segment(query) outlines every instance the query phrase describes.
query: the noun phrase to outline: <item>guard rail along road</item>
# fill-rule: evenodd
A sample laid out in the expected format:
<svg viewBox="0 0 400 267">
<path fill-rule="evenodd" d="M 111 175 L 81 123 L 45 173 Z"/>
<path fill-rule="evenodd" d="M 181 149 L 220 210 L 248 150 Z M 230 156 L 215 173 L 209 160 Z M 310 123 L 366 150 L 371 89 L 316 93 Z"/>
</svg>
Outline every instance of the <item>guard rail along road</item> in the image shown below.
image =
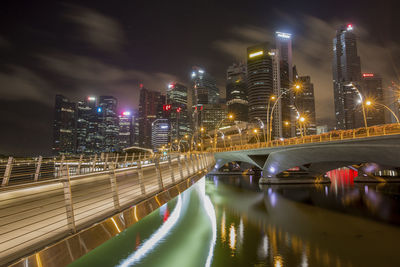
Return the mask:
<svg viewBox="0 0 400 267">
<path fill-rule="evenodd" d="M 213 153 L 182 153 L 165 155 L 106 154 L 96 155 L 90 157 L 74 157 L 22 159 L 9 158 L 0 162 L 0 266 L 17 262 L 21 266 L 25 265 L 17 261 L 61 240 L 79 233 L 108 218 L 117 226 L 113 216 L 133 207 L 149 198 L 154 198 L 159 202 L 156 195 L 166 193 L 173 188 L 187 181 L 189 187 L 189 178 L 206 174 L 215 164 Z M 68 250 L 63 252 L 68 255 Z M 120 226 L 118 230 L 124 229 Z"/>
<path fill-rule="evenodd" d="M 332 131 L 327 133 L 323 133 L 318 135 L 310 135 L 306 136 L 274 140 L 267 142 L 260 142 L 260 139 L 254 138 L 247 140 L 243 140 L 239 134 L 231 135 L 233 140 L 229 146 L 224 145 L 223 139 L 217 138 L 220 140 L 217 148 L 209 149 L 215 152 L 220 152 L 244 150 L 273 147 L 278 147 L 311 143 L 329 142 L 330 141 L 346 140 L 364 138 L 400 134 L 400 124 L 397 123 L 393 124 L 388 124 L 376 126 L 357 128 L 358 129 L 342 130 Z"/>
</svg>

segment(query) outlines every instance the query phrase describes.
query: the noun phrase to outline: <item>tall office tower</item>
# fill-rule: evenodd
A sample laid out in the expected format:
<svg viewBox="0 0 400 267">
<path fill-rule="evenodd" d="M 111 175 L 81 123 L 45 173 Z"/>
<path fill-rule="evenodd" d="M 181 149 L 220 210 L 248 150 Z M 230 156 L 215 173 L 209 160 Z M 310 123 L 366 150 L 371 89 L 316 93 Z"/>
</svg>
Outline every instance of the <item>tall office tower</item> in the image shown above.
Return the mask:
<svg viewBox="0 0 400 267">
<path fill-rule="evenodd" d="M 151 139 L 151 141 L 152 147 L 154 151 L 159 151 L 159 150 L 162 146 L 166 146 L 168 145 L 170 128 L 168 119 L 157 119 L 152 122 Z"/>
<path fill-rule="evenodd" d="M 359 100 L 359 96 L 354 86 L 350 86 L 351 82 L 357 88 L 360 84 L 361 75 L 360 58 L 357 53 L 357 47 L 356 36 L 353 30 L 353 26 L 350 23 L 346 26 L 342 26 L 336 31 L 336 35 L 333 41 L 333 85 L 334 91 L 335 111 L 337 126 L 336 124 L 337 129 L 351 129 L 356 127 L 356 120 L 355 116 L 357 108 L 357 100 Z"/>
<path fill-rule="evenodd" d="M 131 147 L 133 144 L 133 126 L 132 122 L 134 117 L 133 117 L 131 112 L 129 111 L 124 111 L 118 116 L 119 118 L 119 138 L 118 143 L 119 143 L 118 147 L 119 151 L 123 150 L 125 148 Z"/>
<path fill-rule="evenodd" d="M 55 109 L 53 129 L 53 145 L 52 149 L 54 154 L 71 154 L 75 153 L 75 137 L 76 139 L 75 130 L 75 121 L 76 107 L 75 103 L 71 102 L 65 97 L 62 95 L 55 95 Z"/>
<path fill-rule="evenodd" d="M 150 148 L 152 147 L 151 139 L 152 133 L 152 122 L 159 116 L 160 112 L 160 106 L 162 111 L 163 102 L 163 98 L 161 97 L 161 93 L 157 91 L 152 91 L 147 89 L 140 84 L 141 90 L 140 89 L 139 112 L 139 147 Z"/>
<path fill-rule="evenodd" d="M 204 70 L 198 67 L 194 66 L 192 70 L 191 77 L 192 102 L 193 118 L 193 125 L 195 130 L 200 126 L 199 121 L 201 115 L 200 114 L 203 109 L 201 106 L 207 104 L 214 104 L 218 103 L 219 97 L 219 90 L 216 85 L 216 80 L 209 74 Z"/>
<path fill-rule="evenodd" d="M 169 110 L 168 119 L 169 119 L 171 128 L 170 133 L 170 140 L 172 141 L 181 138 L 190 133 L 190 124 L 188 110 L 188 89 L 183 85 L 175 82 L 169 84 L 166 95 L 167 97 L 167 106 Z"/>
<path fill-rule="evenodd" d="M 200 119 L 201 126 L 205 128 L 205 132 L 214 131 L 217 126 L 223 119 L 227 118 L 227 108 L 225 104 L 207 104 L 202 106 L 204 108 L 203 109 L 200 114 L 201 114 Z M 220 126 L 225 126 L 221 124 Z"/>
<path fill-rule="evenodd" d="M 139 146 L 139 119 L 138 110 L 133 110 L 132 113 L 132 146 Z"/>
<path fill-rule="evenodd" d="M 241 121 L 248 122 L 248 107 L 247 86 L 246 82 L 247 70 L 246 65 L 242 63 L 236 63 L 228 67 L 227 71 L 226 92 L 226 102 L 228 110 L 228 113 L 233 113 L 236 121 Z"/>
<path fill-rule="evenodd" d="M 305 121 L 301 125 L 297 122 L 298 127 L 296 133 L 297 135 L 301 135 L 299 129 L 299 128 L 306 132 L 306 135 L 312 135 L 316 134 L 316 121 L 315 106 L 314 87 L 312 82 L 311 84 L 311 80 L 310 76 L 299 76 L 297 81 L 303 86 L 301 92 L 295 94 L 294 104 L 301 117 L 305 117 Z"/>
<path fill-rule="evenodd" d="M 367 126 L 371 126 L 385 124 L 385 108 L 378 104 L 385 104 L 384 99 L 382 85 L 382 79 L 379 75 L 372 73 L 363 73 L 361 81 L 361 92 L 365 100 L 366 99 L 372 99 L 376 104 L 372 107 L 366 107 Z"/>
<path fill-rule="evenodd" d="M 282 131 L 282 137 L 286 138 L 294 136 L 295 132 L 295 116 L 293 108 L 293 96 L 294 98 L 293 90 L 289 90 L 293 88 L 293 75 L 292 52 L 292 38 L 291 34 L 282 32 L 275 32 L 276 47 L 277 53 L 279 57 L 280 79 L 280 92 L 284 92 L 287 91 L 287 93 L 282 96 L 281 101 L 281 116 L 280 127 Z M 290 122 L 289 127 L 284 122 Z"/>
<path fill-rule="evenodd" d="M 102 139 L 102 143 L 100 151 L 103 152 L 111 152 L 118 151 L 119 126 L 117 110 L 117 98 L 110 96 L 100 96 L 99 101 L 99 105 L 98 109 L 102 109 L 98 111 L 99 119 L 99 128 Z"/>
<path fill-rule="evenodd" d="M 77 110 L 76 133 L 77 137 L 76 146 L 76 150 L 79 155 L 83 153 L 88 154 L 92 154 L 97 152 L 96 141 L 96 137 L 98 133 L 97 111 L 97 107 L 96 98 L 92 96 L 89 96 L 82 101 L 78 101 L 77 106 Z"/>
<path fill-rule="evenodd" d="M 274 96 L 274 83 L 273 60 L 274 54 L 271 52 L 269 44 L 265 43 L 247 48 L 247 84 L 249 107 L 249 122 L 257 122 L 262 121 L 263 126 L 266 128 L 268 102 L 273 94 Z"/>
</svg>

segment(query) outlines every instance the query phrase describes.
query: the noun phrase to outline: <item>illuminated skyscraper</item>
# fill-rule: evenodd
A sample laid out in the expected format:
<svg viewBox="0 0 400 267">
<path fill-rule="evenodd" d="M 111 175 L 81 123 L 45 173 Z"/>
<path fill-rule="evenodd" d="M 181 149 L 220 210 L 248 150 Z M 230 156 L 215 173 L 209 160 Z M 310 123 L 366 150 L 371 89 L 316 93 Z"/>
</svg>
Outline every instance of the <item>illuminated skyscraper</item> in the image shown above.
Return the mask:
<svg viewBox="0 0 400 267">
<path fill-rule="evenodd" d="M 132 123 L 134 119 L 131 112 L 129 111 L 124 111 L 118 116 L 119 118 L 119 146 L 118 145 L 119 150 L 122 150 L 133 145 L 133 125 Z"/>
<path fill-rule="evenodd" d="M 76 107 L 75 103 L 71 102 L 65 97 L 62 95 L 56 95 L 55 100 L 55 109 L 53 129 L 53 145 L 52 149 L 54 154 L 71 154 L 75 153 L 75 121 Z"/>
<path fill-rule="evenodd" d="M 77 147 L 76 152 L 79 154 L 85 153 L 86 154 L 91 154 L 96 153 L 101 149 L 97 146 L 102 142 L 98 140 L 98 124 L 97 105 L 96 98 L 92 96 L 88 96 L 82 101 L 78 101 L 77 106 L 77 120 L 76 124 L 77 140 L 76 145 Z"/>
<path fill-rule="evenodd" d="M 168 119 L 157 119 L 152 122 L 151 141 L 152 147 L 154 151 L 159 151 L 159 149 L 163 146 L 167 146 L 169 141 L 169 136 L 170 128 Z"/>
<path fill-rule="evenodd" d="M 156 91 L 152 91 L 145 88 L 141 85 L 139 105 L 139 147 L 150 148 L 152 147 L 152 122 L 159 116 L 161 111 L 162 112 L 163 100 L 160 92 Z"/>
<path fill-rule="evenodd" d="M 271 51 L 270 44 L 264 43 L 247 48 L 247 85 L 248 93 L 249 115 L 249 122 L 258 122 L 260 119 L 266 126 L 267 118 L 267 108 L 269 99 L 274 93 L 274 84 L 273 61 L 274 54 Z"/>
<path fill-rule="evenodd" d="M 349 24 L 346 26 L 342 26 L 336 31 L 336 35 L 333 41 L 333 81 L 336 123 L 337 121 L 336 129 L 351 129 L 356 127 L 356 112 L 359 107 L 357 103 L 360 97 L 354 87 L 359 87 L 360 84 L 361 74 L 360 58 L 357 53 L 357 45 L 356 36 L 354 32 L 353 25 Z M 351 86 L 350 86 L 351 83 L 355 86 Z"/>
<path fill-rule="evenodd" d="M 232 113 L 235 114 L 235 120 L 247 122 L 248 120 L 248 106 L 247 85 L 246 81 L 247 71 L 246 65 L 242 63 L 236 64 L 231 65 L 227 70 L 226 96 L 226 102 L 228 109 L 228 113 Z"/>
<path fill-rule="evenodd" d="M 190 133 L 190 125 L 188 109 L 188 89 L 184 85 L 174 82 L 169 84 L 166 95 L 167 99 L 167 105 L 170 105 L 170 107 L 167 118 L 169 119 L 171 128 L 170 131 L 170 140 L 174 140 L 179 139 Z"/>
<path fill-rule="evenodd" d="M 305 119 L 304 123 L 300 126 L 304 129 L 305 129 L 306 135 L 312 135 L 316 134 L 316 121 L 315 106 L 314 87 L 311 81 L 310 76 L 299 76 L 296 82 L 298 82 L 301 84 L 302 88 L 301 92 L 295 94 L 295 106 L 297 111 L 299 112 L 300 116 L 304 117 Z M 299 128 L 297 128 L 296 134 L 300 136 Z M 298 120 L 297 122 L 298 126 L 299 124 Z"/>
<path fill-rule="evenodd" d="M 382 79 L 379 75 L 372 73 L 363 73 L 361 81 L 361 92 L 365 99 L 372 99 L 372 102 L 383 104 L 385 104 L 384 101 L 383 91 L 382 84 Z M 367 125 L 370 126 L 385 124 L 385 108 L 378 104 L 376 104 L 372 107 L 367 107 L 366 110 L 367 121 Z"/>
<path fill-rule="evenodd" d="M 203 111 L 202 105 L 209 104 L 217 104 L 219 100 L 219 90 L 216 85 L 216 81 L 214 77 L 213 77 L 203 69 L 195 66 L 192 70 L 191 77 L 192 102 L 193 120 L 193 125 L 196 130 L 200 125 L 200 116 L 202 109 Z"/>
<path fill-rule="evenodd" d="M 98 109 L 101 109 L 101 112 L 98 112 L 99 118 L 99 131 L 102 138 L 102 142 L 101 149 L 102 152 L 111 152 L 118 151 L 119 126 L 118 120 L 117 107 L 117 98 L 110 96 L 100 96 Z"/>
<path fill-rule="evenodd" d="M 279 73 L 280 79 L 279 92 L 287 92 L 282 97 L 280 102 L 280 106 L 281 117 L 279 123 L 279 127 L 281 132 L 280 137 L 288 138 L 294 135 L 295 131 L 295 116 L 293 108 L 293 99 L 294 95 L 292 90 L 294 77 L 293 76 L 292 51 L 292 37 L 290 33 L 278 32 L 275 33 L 276 47 L 277 53 L 279 60 Z M 285 125 L 284 126 L 285 122 L 290 122 L 289 126 Z"/>
</svg>

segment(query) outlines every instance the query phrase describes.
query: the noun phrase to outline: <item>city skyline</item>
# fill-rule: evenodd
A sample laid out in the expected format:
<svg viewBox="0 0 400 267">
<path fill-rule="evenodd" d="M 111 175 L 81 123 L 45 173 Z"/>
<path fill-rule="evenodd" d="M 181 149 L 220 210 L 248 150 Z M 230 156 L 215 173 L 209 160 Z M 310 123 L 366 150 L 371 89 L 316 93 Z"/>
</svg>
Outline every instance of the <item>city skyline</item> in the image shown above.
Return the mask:
<svg viewBox="0 0 400 267">
<path fill-rule="evenodd" d="M 51 127 L 47 126 L 53 119 L 51 110 L 55 93 L 67 94 L 73 102 L 80 94 L 113 95 L 122 100 L 122 109 L 129 107 L 138 108 L 139 83 L 143 82 L 150 90 L 164 90 L 171 81 L 187 83 L 192 65 L 199 65 L 216 77 L 219 90 L 223 94 L 225 90 L 225 74 L 227 67 L 233 63 L 244 59 L 246 46 L 274 38 L 273 33 L 278 30 L 293 33 L 293 63 L 298 67 L 300 76 L 310 75 L 315 87 L 317 121 L 332 122 L 333 114 L 331 63 L 331 51 L 330 46 L 334 33 L 333 29 L 344 23 L 353 22 L 359 35 L 359 53 L 363 63 L 363 72 L 379 73 L 383 78 L 385 89 L 391 80 L 395 80 L 394 70 L 388 58 L 395 62 L 398 55 L 393 45 L 399 37 L 391 34 L 396 29 L 394 21 L 380 21 L 368 24 L 369 14 L 359 17 L 349 11 L 339 16 L 337 12 L 317 14 L 316 10 L 299 9 L 291 18 L 288 6 L 282 6 L 273 11 L 263 11 L 273 14 L 270 22 L 260 19 L 260 11 L 254 10 L 250 4 L 241 11 L 234 4 L 231 11 L 240 18 L 244 18 L 241 23 L 226 23 L 223 18 L 215 19 L 222 7 L 217 4 L 210 14 L 213 22 L 222 20 L 226 30 L 219 26 L 209 34 L 203 31 L 204 40 L 197 44 L 190 36 L 188 44 L 180 49 L 173 49 L 174 40 L 184 30 L 191 32 L 188 25 L 174 32 L 170 30 L 160 36 L 165 41 L 163 54 L 157 53 L 152 44 L 148 49 L 142 43 L 144 39 L 152 43 L 154 37 L 141 38 L 141 32 L 155 30 L 154 25 L 132 28 L 134 23 L 128 20 L 126 14 L 117 8 L 108 9 L 103 5 L 92 8 L 88 5 L 73 5 L 49 4 L 44 11 L 38 11 L 37 7 L 28 5 L 20 11 L 28 16 L 20 21 L 10 18 L 10 14 L 5 14 L 2 18 L 11 28 L 0 31 L 0 53 L 4 59 L 0 73 L 2 106 L 1 124 L 20 132 L 34 122 L 39 125 L 32 130 L 29 135 L 7 131 L 2 133 L 3 144 L 0 153 L 5 154 L 32 153 L 39 154 L 51 144 Z M 39 19 L 27 28 L 28 22 L 42 12 L 55 11 L 47 19 L 53 18 L 55 26 L 44 26 L 45 19 Z M 66 33 L 60 40 L 54 40 L 56 29 L 64 29 Z M 256 12 L 255 19 L 246 18 L 242 13 Z M 184 56 L 175 64 L 177 50 Z M 382 8 L 390 11 L 390 3 Z M 43 43 L 43 47 L 39 46 L 35 37 Z M 195 48 L 200 45 L 205 48 L 200 51 Z M 96 28 L 105 33 L 99 36 Z M 82 35 L 84 31 L 92 33 L 86 36 Z M 127 48 L 129 43 L 138 45 Z M 12 12 L 14 7 L 10 5 L 8 10 Z M 21 144 L 21 148 L 15 148 L 15 144 Z M 24 37 L 17 33 L 28 33 Z M 190 10 L 196 16 L 198 11 Z M 149 7 L 141 7 L 145 12 Z M 387 48 L 383 49 L 382 40 Z M 180 26 L 183 21 L 177 21 Z M 38 118 L 32 119 L 35 114 Z"/>
</svg>

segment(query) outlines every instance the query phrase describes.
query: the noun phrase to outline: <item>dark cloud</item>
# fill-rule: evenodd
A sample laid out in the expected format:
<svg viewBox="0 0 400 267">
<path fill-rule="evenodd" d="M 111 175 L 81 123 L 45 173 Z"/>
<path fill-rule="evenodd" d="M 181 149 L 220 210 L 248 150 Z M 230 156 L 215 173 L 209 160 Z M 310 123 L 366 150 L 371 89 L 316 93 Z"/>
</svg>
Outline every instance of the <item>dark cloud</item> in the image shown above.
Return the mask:
<svg viewBox="0 0 400 267">
<path fill-rule="evenodd" d="M 116 20 L 102 14 L 92 9 L 76 6 L 68 6 L 70 11 L 65 14 L 66 18 L 76 24 L 80 32 L 79 37 L 94 47 L 101 50 L 115 52 L 120 50 L 125 42 L 125 36 L 121 25 Z"/>
</svg>

